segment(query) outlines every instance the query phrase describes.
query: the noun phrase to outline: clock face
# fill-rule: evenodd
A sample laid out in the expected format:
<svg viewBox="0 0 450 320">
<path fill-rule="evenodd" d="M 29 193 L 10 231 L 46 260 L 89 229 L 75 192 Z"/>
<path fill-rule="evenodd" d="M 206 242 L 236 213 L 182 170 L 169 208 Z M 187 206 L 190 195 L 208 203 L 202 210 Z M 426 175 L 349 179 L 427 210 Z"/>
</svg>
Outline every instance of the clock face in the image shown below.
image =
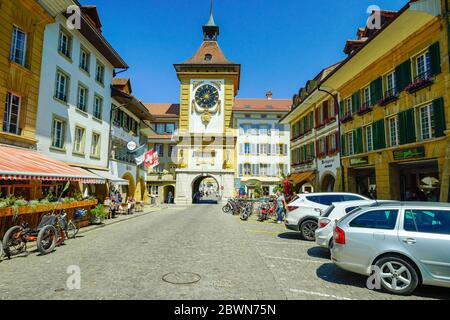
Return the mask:
<svg viewBox="0 0 450 320">
<path fill-rule="evenodd" d="M 217 104 L 219 100 L 219 91 L 214 87 L 211 85 L 207 84 L 202 86 L 196 91 L 195 97 L 195 101 L 199 107 L 203 108 L 204 109 L 210 109 L 214 108 Z"/>
</svg>

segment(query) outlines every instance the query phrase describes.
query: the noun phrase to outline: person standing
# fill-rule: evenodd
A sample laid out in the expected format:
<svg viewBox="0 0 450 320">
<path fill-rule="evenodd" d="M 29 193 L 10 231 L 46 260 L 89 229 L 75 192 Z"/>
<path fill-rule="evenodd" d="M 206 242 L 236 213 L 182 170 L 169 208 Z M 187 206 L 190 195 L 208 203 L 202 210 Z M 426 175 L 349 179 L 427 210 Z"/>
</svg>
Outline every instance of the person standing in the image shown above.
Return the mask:
<svg viewBox="0 0 450 320">
<path fill-rule="evenodd" d="M 284 196 L 282 192 L 278 191 L 277 193 L 277 197 L 276 201 L 277 205 L 277 223 L 282 225 L 284 217 L 284 212 L 286 205 L 286 201 Z"/>
<path fill-rule="evenodd" d="M 169 191 L 168 196 L 168 204 L 172 204 L 173 202 L 173 195 L 172 191 Z"/>
</svg>

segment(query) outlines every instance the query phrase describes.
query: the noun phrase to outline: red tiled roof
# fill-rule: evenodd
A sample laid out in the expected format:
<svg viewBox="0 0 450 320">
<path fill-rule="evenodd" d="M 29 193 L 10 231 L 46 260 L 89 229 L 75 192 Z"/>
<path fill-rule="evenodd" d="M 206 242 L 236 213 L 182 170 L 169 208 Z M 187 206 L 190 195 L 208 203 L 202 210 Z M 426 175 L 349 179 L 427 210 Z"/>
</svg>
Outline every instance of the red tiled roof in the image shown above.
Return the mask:
<svg viewBox="0 0 450 320">
<path fill-rule="evenodd" d="M 204 41 L 200 47 L 192 58 L 182 63 L 183 64 L 203 64 L 207 65 L 212 64 L 235 64 L 226 58 L 219 45 L 216 41 Z M 206 55 L 211 55 L 211 60 L 205 60 Z"/>
<path fill-rule="evenodd" d="M 145 104 L 146 107 L 149 111 L 154 117 L 179 117 L 180 111 L 180 105 L 178 104 Z"/>
<path fill-rule="evenodd" d="M 250 112 L 255 111 L 278 112 L 290 112 L 292 104 L 292 100 L 284 99 L 251 99 L 243 98 L 241 99 L 235 99 L 235 103 L 232 111 L 246 111 Z"/>
</svg>

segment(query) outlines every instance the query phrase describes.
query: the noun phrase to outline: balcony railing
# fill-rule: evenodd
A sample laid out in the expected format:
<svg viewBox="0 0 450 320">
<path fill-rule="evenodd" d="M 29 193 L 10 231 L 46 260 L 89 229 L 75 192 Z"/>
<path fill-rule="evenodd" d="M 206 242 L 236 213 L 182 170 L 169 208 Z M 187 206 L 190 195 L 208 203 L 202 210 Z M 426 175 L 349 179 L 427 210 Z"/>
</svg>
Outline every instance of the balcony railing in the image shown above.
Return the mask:
<svg viewBox="0 0 450 320">
<path fill-rule="evenodd" d="M 359 114 L 360 116 L 372 111 L 373 109 L 373 107 L 371 103 L 370 102 L 366 102 L 366 104 L 365 102 L 357 112 L 358 116 Z"/>
<path fill-rule="evenodd" d="M 434 80 L 433 77 L 429 71 L 427 71 L 418 75 L 411 84 L 406 87 L 405 90 L 406 91 L 411 94 L 416 92 L 420 90 L 433 84 Z"/>
<path fill-rule="evenodd" d="M 340 119 L 341 123 L 345 123 L 350 121 L 353 120 L 353 116 L 350 114 L 346 114 L 348 115 L 344 115 L 341 119 L 341 121 Z"/>
<path fill-rule="evenodd" d="M 395 88 L 391 88 L 393 89 L 387 90 L 384 94 L 384 98 L 383 98 L 379 101 L 379 105 L 381 106 L 385 106 L 390 103 L 397 100 L 399 97 L 399 95 L 396 89 Z"/>
</svg>

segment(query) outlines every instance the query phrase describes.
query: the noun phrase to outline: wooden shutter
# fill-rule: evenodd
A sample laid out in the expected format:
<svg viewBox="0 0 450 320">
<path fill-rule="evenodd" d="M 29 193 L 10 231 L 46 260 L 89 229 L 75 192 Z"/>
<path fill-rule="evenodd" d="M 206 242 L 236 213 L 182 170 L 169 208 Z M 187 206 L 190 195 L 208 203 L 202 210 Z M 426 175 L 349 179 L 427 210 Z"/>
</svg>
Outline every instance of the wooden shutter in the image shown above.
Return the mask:
<svg viewBox="0 0 450 320">
<path fill-rule="evenodd" d="M 320 108 L 316 109 L 315 110 L 315 127 L 318 127 L 320 125 L 319 121 L 320 117 L 319 116 Z"/>
<path fill-rule="evenodd" d="M 243 174 L 243 164 L 239 164 L 239 176 L 242 176 Z"/>
<path fill-rule="evenodd" d="M 352 95 L 352 113 L 354 114 L 358 111 L 360 110 L 361 106 L 361 95 L 359 90 Z"/>
<path fill-rule="evenodd" d="M 341 156 L 346 156 L 346 149 L 345 140 L 345 136 L 343 133 L 340 138 L 340 145 L 339 145 Z"/>
<path fill-rule="evenodd" d="M 381 120 L 376 122 L 372 124 L 373 132 L 373 140 L 374 150 L 382 149 L 386 147 L 386 141 L 384 119 Z"/>
<path fill-rule="evenodd" d="M 411 60 L 408 59 L 408 60 L 403 63 L 397 67 L 395 73 L 396 71 L 395 77 L 396 75 L 396 82 L 397 90 L 400 92 L 404 90 L 412 81 L 411 68 Z"/>
<path fill-rule="evenodd" d="M 288 155 L 288 145 L 286 144 L 284 144 L 284 155 Z"/>
<path fill-rule="evenodd" d="M 440 137 L 445 136 L 444 130 L 445 132 L 446 128 L 445 113 L 444 104 L 444 100 L 441 96 L 441 98 L 435 99 L 433 102 L 434 124 L 435 122 L 435 133 L 436 137 Z"/>
<path fill-rule="evenodd" d="M 383 96 L 382 87 L 382 77 L 380 77 L 374 81 L 370 84 L 371 102 L 372 105 L 376 105 L 381 100 Z"/>
<path fill-rule="evenodd" d="M 416 142 L 416 135 L 415 131 L 416 125 L 415 127 L 414 109 L 412 108 L 410 109 L 409 109 L 399 113 L 399 141 L 401 145 Z"/>
<path fill-rule="evenodd" d="M 339 110 L 339 117 L 342 119 L 344 117 L 345 113 L 344 114 L 345 106 L 345 101 L 340 101 Z"/>
<path fill-rule="evenodd" d="M 436 42 L 429 47 L 430 59 L 430 69 L 431 75 L 436 75 L 440 73 L 441 73 L 441 63 L 440 50 L 440 46 L 439 42 Z"/>
<path fill-rule="evenodd" d="M 355 144 L 355 153 L 362 153 L 364 152 L 363 147 L 363 129 L 361 128 L 359 128 L 355 130 L 356 135 Z"/>
</svg>

